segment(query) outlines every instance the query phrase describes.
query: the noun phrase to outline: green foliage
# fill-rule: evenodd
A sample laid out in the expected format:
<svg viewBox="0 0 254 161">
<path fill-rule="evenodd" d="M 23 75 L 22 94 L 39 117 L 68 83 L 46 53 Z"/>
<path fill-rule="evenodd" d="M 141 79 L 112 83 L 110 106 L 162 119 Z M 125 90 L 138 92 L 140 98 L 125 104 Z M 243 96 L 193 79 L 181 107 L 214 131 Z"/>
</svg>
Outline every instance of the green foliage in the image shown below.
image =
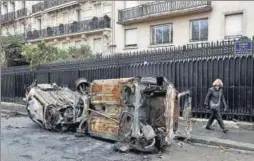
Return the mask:
<svg viewBox="0 0 254 161">
<path fill-rule="evenodd" d="M 4 50 L 10 49 L 8 48 L 11 46 L 19 47 L 19 51 L 21 51 L 22 44 L 23 46 L 22 39 L 19 37 L 14 36 L 12 35 L 8 35 L 10 36 L 3 37 L 1 43 L 1 45 L 3 49 Z"/>
<path fill-rule="evenodd" d="M 92 54 L 92 52 L 90 46 L 86 45 L 81 45 L 81 46 L 77 48 L 78 47 L 69 47 L 68 52 L 70 55 L 72 59 L 85 59 L 89 58 Z"/>
<path fill-rule="evenodd" d="M 47 44 L 44 42 L 39 42 L 36 47 L 33 47 L 29 45 L 25 45 L 22 50 L 22 54 L 25 56 L 26 60 L 30 63 L 31 67 L 35 67 L 35 66 L 40 64 L 52 62 L 56 62 L 73 59 L 84 59 L 89 58 L 92 54 L 92 52 L 89 46 L 85 45 L 83 45 L 80 47 L 71 47 L 66 51 L 62 49 L 57 48 Z"/>
<path fill-rule="evenodd" d="M 10 36 L 3 37 L 1 43 L 5 60 L 8 67 L 15 66 L 23 65 L 27 65 L 27 63 L 25 59 L 21 54 L 23 45 L 22 38 L 17 36 L 9 35 Z"/>
<path fill-rule="evenodd" d="M 26 58 L 26 59 L 30 64 L 33 67 L 40 64 L 51 62 L 59 60 L 64 60 L 69 58 L 68 53 L 50 45 L 48 45 L 44 42 L 39 42 L 36 47 L 33 47 L 29 45 L 25 45 L 23 48 L 22 53 Z"/>
</svg>

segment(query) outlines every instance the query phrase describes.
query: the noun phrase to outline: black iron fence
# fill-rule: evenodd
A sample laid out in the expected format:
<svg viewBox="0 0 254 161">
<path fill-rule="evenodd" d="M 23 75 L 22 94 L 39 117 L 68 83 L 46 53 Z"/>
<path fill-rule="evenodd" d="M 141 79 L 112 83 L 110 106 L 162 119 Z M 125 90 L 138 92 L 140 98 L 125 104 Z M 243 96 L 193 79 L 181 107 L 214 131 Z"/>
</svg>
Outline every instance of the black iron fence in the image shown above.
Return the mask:
<svg viewBox="0 0 254 161">
<path fill-rule="evenodd" d="M 161 13 L 173 12 L 177 11 L 181 12 L 187 10 L 200 9 L 206 7 L 211 7 L 211 1 L 163 1 L 161 2 L 155 2 L 144 4 L 134 7 L 119 10 L 118 15 L 119 13 L 118 20 L 120 22 L 125 21 L 133 19 L 136 19 L 144 16 L 148 16 Z"/>
<path fill-rule="evenodd" d="M 40 83 L 49 83 L 55 82 L 58 84 L 68 86 L 74 90 L 74 81 L 80 77 L 85 77 L 90 81 L 97 79 L 128 77 L 139 76 L 152 76 L 157 75 L 164 76 L 174 83 L 178 91 L 190 89 L 192 91 L 193 105 L 192 103 L 194 117 L 208 117 L 208 113 L 202 105 L 208 89 L 216 78 L 221 78 L 224 83 L 224 93 L 230 110 L 222 115 L 229 120 L 234 118 L 239 120 L 252 121 L 254 120 L 254 55 L 253 51 L 254 41 L 251 42 L 252 46 L 252 53 L 244 54 L 235 54 L 236 49 L 235 46 L 236 41 L 223 41 L 219 42 L 205 43 L 188 45 L 177 47 L 132 53 L 120 53 L 106 57 L 98 56 L 94 56 L 87 60 L 80 60 L 58 63 L 45 64 L 41 65 L 35 70 L 30 70 L 28 66 L 8 68 L 2 70 L 1 81 L 2 101 L 16 101 L 23 97 L 25 92 L 25 87 L 29 86 L 35 78 Z"/>
</svg>

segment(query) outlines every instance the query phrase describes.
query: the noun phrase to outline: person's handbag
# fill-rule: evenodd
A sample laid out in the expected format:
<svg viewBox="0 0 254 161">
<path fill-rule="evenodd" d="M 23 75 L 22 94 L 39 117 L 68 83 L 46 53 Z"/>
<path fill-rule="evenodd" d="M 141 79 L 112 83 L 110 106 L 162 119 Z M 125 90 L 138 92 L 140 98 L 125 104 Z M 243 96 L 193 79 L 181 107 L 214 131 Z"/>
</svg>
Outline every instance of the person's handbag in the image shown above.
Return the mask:
<svg viewBox="0 0 254 161">
<path fill-rule="evenodd" d="M 219 96 L 219 101 L 216 103 L 215 103 L 212 101 L 210 101 L 210 109 L 215 110 L 213 109 L 219 110 L 220 109 L 221 99 L 221 93 L 222 93 L 220 89 L 219 93 L 220 91 Z"/>
</svg>

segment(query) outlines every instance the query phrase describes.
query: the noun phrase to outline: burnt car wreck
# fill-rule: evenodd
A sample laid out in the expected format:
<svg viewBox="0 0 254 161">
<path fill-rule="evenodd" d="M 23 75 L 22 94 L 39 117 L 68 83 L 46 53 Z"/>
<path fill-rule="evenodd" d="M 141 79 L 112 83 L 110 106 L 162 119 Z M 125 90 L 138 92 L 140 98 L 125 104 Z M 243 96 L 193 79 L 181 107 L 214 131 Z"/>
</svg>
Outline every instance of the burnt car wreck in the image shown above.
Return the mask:
<svg viewBox="0 0 254 161">
<path fill-rule="evenodd" d="M 56 131 L 76 130 L 78 134 L 86 134 L 92 136 L 115 141 L 118 142 L 115 147 L 116 150 L 123 151 L 135 150 L 145 152 L 157 152 L 163 149 L 165 146 L 170 145 L 174 138 L 174 133 L 177 129 L 177 124 L 180 113 L 180 102 L 181 98 L 187 96 L 184 102 L 185 108 L 191 109 L 191 97 L 189 91 L 178 93 L 173 84 L 163 77 L 130 77 L 132 78 L 107 79 L 95 80 L 89 83 L 83 78 L 78 79 L 75 83 L 77 91 L 73 91 L 66 87 L 61 87 L 54 84 L 39 84 L 33 83 L 27 90 L 26 97 L 28 113 L 31 119 L 45 129 Z M 186 110 L 190 113 L 191 110 Z"/>
</svg>

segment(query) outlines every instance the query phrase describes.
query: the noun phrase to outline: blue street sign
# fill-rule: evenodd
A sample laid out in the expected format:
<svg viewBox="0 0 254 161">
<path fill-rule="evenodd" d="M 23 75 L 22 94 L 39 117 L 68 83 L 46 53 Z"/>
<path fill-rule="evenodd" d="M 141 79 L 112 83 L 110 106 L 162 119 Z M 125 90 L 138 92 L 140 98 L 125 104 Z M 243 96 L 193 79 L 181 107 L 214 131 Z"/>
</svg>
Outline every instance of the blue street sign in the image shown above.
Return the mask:
<svg viewBox="0 0 254 161">
<path fill-rule="evenodd" d="M 240 38 L 236 41 L 235 48 L 235 54 L 252 54 L 252 48 L 253 50 L 252 46 L 252 42 L 248 37 L 244 36 Z"/>
</svg>

